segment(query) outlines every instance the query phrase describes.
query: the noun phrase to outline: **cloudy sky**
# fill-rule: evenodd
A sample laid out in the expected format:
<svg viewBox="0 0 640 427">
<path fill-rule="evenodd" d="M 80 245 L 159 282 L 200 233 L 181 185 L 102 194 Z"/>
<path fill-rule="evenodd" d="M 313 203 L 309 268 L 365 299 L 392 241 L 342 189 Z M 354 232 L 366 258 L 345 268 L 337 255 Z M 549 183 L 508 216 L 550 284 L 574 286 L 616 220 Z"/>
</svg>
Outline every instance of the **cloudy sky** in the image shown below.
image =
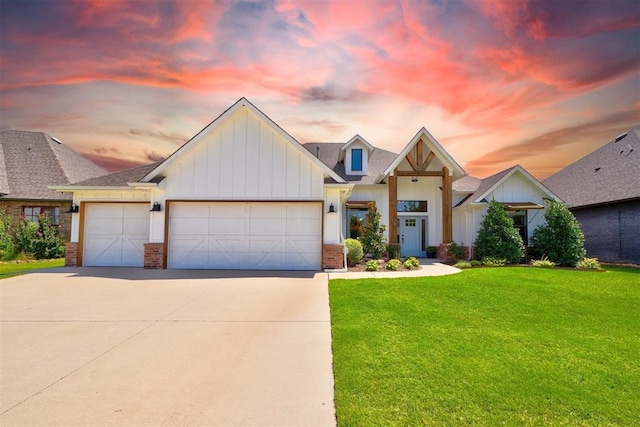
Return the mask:
<svg viewBox="0 0 640 427">
<path fill-rule="evenodd" d="M 45 131 L 112 171 L 166 157 L 243 95 L 300 142 L 346 142 L 357 132 L 375 146 L 398 152 L 424 125 L 470 174 L 483 177 L 518 163 L 542 179 L 640 123 L 640 0 L 487 0 L 219 1 L 197 0 L 0 0 L 0 127 Z"/>
</svg>

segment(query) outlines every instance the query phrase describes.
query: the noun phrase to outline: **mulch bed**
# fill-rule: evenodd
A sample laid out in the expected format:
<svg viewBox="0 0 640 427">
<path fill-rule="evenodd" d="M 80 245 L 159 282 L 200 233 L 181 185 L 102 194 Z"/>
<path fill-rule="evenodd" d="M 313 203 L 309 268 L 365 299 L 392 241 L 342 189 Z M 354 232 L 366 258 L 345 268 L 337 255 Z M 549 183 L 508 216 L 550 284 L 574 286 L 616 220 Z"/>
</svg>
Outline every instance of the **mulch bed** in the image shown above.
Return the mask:
<svg viewBox="0 0 640 427">
<path fill-rule="evenodd" d="M 398 266 L 397 270 L 388 270 L 384 267 L 386 267 L 387 261 L 382 259 L 378 260 L 379 268 L 376 272 L 386 272 L 401 271 L 405 271 L 418 270 L 422 268 L 421 266 L 411 269 L 406 269 L 402 263 Z M 348 266 L 348 272 L 366 272 L 366 262 L 369 260 L 364 260 L 359 264 L 354 265 L 356 266 Z"/>
</svg>

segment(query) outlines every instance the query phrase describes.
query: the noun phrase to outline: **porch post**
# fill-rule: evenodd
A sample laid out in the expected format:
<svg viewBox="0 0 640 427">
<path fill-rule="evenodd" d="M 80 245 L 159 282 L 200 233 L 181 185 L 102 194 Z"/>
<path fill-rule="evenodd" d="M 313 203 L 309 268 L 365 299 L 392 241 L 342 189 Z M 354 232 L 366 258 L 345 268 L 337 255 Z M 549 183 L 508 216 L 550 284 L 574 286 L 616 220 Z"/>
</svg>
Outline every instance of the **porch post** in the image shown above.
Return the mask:
<svg viewBox="0 0 640 427">
<path fill-rule="evenodd" d="M 389 243 L 398 243 L 397 216 L 397 177 L 394 170 L 392 173 L 393 175 L 390 174 L 388 178 L 388 189 L 389 213 L 388 218 L 389 216 Z"/>
<path fill-rule="evenodd" d="M 448 243 L 452 241 L 452 179 L 446 166 L 441 169 L 443 174 L 442 181 L 442 200 L 443 232 L 443 243 Z"/>
</svg>

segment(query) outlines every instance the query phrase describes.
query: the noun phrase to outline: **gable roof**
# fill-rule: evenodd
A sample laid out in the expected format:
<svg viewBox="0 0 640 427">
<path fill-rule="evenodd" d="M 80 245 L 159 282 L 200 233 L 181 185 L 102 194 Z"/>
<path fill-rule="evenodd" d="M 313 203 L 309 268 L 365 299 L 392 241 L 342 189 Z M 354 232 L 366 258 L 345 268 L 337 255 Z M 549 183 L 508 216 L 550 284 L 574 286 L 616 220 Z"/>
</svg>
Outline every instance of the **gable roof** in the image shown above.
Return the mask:
<svg viewBox="0 0 640 427">
<path fill-rule="evenodd" d="M 157 162 L 146 165 L 135 167 L 99 177 L 93 178 L 75 183 L 74 183 L 68 187 L 126 187 L 130 183 L 134 183 L 138 182 L 161 163 Z M 60 189 L 65 187 L 56 187 Z"/>
<path fill-rule="evenodd" d="M 549 187 L 561 197 L 569 207 L 577 207 L 602 204 L 640 198 L 640 127 L 635 127 L 596 150 L 566 167 L 543 181 L 545 185 Z"/>
<path fill-rule="evenodd" d="M 380 175 L 385 169 L 397 156 L 395 153 L 374 147 L 370 154 L 368 166 L 368 175 L 347 175 L 345 169 L 343 160 L 339 157 L 345 144 L 341 143 L 307 143 L 302 146 L 315 157 L 317 155 L 319 160 L 329 167 L 347 183 L 351 183 L 364 185 L 377 184 L 376 177 Z"/>
<path fill-rule="evenodd" d="M 52 184 L 66 184 L 103 175 L 108 172 L 63 144 L 58 140 L 43 132 L 12 130 L 0 131 L 0 197 L 7 199 L 23 199 L 60 200 L 69 199 L 70 195 L 62 195 L 47 187 Z"/>
<path fill-rule="evenodd" d="M 160 175 L 166 168 L 182 156 L 192 147 L 196 145 L 207 135 L 216 130 L 230 117 L 242 108 L 248 109 L 275 132 L 279 135 L 324 172 L 337 182 L 344 183 L 343 179 L 326 165 L 317 158 L 304 149 L 302 145 L 244 97 L 243 97 L 230 107 L 163 161 L 159 163 L 156 167 L 142 178 L 140 182 L 150 182 Z"/>
<path fill-rule="evenodd" d="M 364 144 L 367 148 L 369 157 L 370 157 L 375 149 L 376 148 L 358 134 L 357 134 L 348 141 L 340 148 L 339 159 L 340 162 L 343 162 L 345 158 L 347 149 L 350 145 L 357 141 L 359 141 Z"/>
<path fill-rule="evenodd" d="M 520 165 L 516 165 L 512 167 L 499 172 L 480 181 L 476 190 L 469 196 L 459 203 L 456 207 L 486 202 L 486 197 L 500 185 L 517 172 L 521 174 L 530 182 L 537 187 L 550 198 L 556 200 L 560 201 L 560 198 L 546 187 L 538 180 L 534 177 Z"/>
<path fill-rule="evenodd" d="M 453 179 L 454 181 L 466 175 L 465 171 L 423 126 L 400 153 L 396 158 L 377 179 L 377 182 L 380 182 L 387 176 L 403 161 L 406 156 L 413 148 L 416 144 L 424 138 L 426 144 L 447 167 L 453 174 Z"/>
<path fill-rule="evenodd" d="M 476 191 L 480 185 L 482 181 L 481 179 L 468 175 L 467 175 L 453 182 L 452 186 L 454 192 L 459 192 L 472 193 Z"/>
</svg>

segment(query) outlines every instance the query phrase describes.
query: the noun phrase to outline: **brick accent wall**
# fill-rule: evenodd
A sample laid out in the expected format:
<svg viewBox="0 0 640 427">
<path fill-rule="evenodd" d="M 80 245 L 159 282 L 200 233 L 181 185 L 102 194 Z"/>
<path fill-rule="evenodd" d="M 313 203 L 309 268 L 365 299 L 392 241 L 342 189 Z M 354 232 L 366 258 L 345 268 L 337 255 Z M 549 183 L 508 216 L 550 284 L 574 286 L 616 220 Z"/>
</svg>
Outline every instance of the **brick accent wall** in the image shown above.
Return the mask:
<svg viewBox="0 0 640 427">
<path fill-rule="evenodd" d="M 145 243 L 144 246 L 144 269 L 161 269 L 165 268 L 163 263 L 164 259 L 164 243 Z"/>
<path fill-rule="evenodd" d="M 342 245 L 336 244 L 324 244 L 323 247 L 323 252 L 322 269 L 340 269 L 344 268 L 344 256 L 343 249 Z"/>
<path fill-rule="evenodd" d="M 68 242 L 70 239 L 71 223 L 71 213 L 68 213 L 71 201 L 49 201 L 27 200 L 0 200 L 0 210 L 3 210 L 5 213 L 18 220 L 22 219 L 23 215 L 23 208 L 26 206 L 35 206 L 60 207 L 60 214 L 59 235 L 64 242 Z"/>
<path fill-rule="evenodd" d="M 78 243 L 74 242 L 66 242 L 65 245 L 65 266 L 69 267 L 73 267 L 77 266 L 78 254 Z"/>
</svg>

